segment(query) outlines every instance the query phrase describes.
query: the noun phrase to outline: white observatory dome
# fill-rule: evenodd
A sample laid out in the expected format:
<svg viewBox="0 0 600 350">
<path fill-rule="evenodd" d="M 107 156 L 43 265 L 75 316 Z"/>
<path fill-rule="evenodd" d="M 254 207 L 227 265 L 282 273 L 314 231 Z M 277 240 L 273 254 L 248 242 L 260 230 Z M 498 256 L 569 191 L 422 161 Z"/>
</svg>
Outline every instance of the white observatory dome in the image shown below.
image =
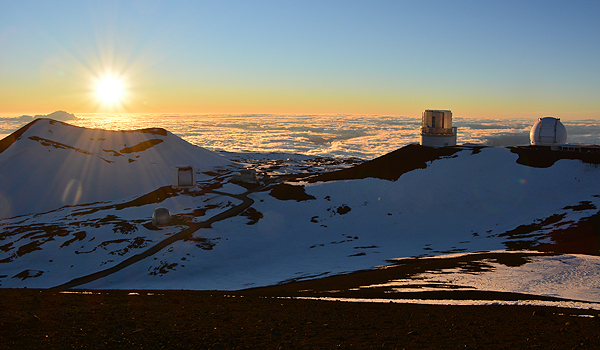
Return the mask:
<svg viewBox="0 0 600 350">
<path fill-rule="evenodd" d="M 560 119 L 552 117 L 542 117 L 532 127 L 530 133 L 530 139 L 531 145 L 549 145 L 562 144 L 566 143 L 567 137 L 566 127 L 560 122 Z"/>
</svg>

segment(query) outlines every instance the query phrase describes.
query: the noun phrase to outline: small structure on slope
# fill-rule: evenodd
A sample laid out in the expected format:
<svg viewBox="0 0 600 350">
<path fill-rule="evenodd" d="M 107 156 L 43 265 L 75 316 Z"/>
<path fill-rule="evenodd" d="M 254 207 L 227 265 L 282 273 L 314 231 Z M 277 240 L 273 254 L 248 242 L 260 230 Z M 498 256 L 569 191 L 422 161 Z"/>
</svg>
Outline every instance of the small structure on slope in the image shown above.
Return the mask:
<svg viewBox="0 0 600 350">
<path fill-rule="evenodd" d="M 256 183 L 258 182 L 257 178 L 256 171 L 255 169 L 244 169 L 240 171 L 240 173 L 233 174 L 233 180 L 235 181 L 249 183 Z"/>
<path fill-rule="evenodd" d="M 161 207 L 159 207 L 154 210 L 154 212 L 152 216 L 152 224 L 156 227 L 167 226 L 171 224 L 172 218 L 170 212 L 167 208 Z"/>
<path fill-rule="evenodd" d="M 172 187 L 176 189 L 190 189 L 195 188 L 196 178 L 196 172 L 194 166 L 173 166 L 172 169 Z"/>
<path fill-rule="evenodd" d="M 420 129 L 421 141 L 421 145 L 425 146 L 436 147 L 456 146 L 457 138 L 457 128 L 452 126 L 452 112 L 449 110 L 425 110 L 422 115 L 422 125 Z"/>
</svg>

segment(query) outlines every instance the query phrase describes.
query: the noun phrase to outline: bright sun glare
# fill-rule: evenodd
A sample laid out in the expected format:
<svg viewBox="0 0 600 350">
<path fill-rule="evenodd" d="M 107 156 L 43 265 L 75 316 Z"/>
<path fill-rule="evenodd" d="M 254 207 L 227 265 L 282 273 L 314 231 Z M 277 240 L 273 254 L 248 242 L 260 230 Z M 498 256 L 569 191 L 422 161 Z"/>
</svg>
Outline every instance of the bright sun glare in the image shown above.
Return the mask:
<svg viewBox="0 0 600 350">
<path fill-rule="evenodd" d="M 110 77 L 105 77 L 97 81 L 96 86 L 96 95 L 99 100 L 102 104 L 110 105 L 114 105 L 122 103 L 124 98 L 125 92 L 125 88 L 122 80 L 112 76 Z"/>
</svg>

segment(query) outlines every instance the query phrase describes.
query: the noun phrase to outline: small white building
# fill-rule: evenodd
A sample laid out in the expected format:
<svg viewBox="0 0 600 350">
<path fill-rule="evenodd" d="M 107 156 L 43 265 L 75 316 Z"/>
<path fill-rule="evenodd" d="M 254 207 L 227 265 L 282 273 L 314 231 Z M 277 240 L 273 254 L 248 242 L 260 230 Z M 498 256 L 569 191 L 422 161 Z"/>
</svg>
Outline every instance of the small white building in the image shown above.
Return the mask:
<svg viewBox="0 0 600 350">
<path fill-rule="evenodd" d="M 421 145 L 425 146 L 436 147 L 456 146 L 457 140 L 457 128 L 452 126 L 452 112 L 449 110 L 425 110 L 422 115 L 422 126 L 420 129 L 421 141 Z"/>
<path fill-rule="evenodd" d="M 254 183 L 258 182 L 257 177 L 257 173 L 255 169 L 243 169 L 238 173 L 234 174 L 233 179 L 235 181 L 250 183 Z"/>
<path fill-rule="evenodd" d="M 540 146 L 549 146 L 553 147 L 565 144 L 567 140 L 567 132 L 565 126 L 561 123 L 559 118 L 549 117 L 542 117 L 532 127 L 530 131 L 530 141 L 531 145 Z"/>
<path fill-rule="evenodd" d="M 176 189 L 190 189 L 195 188 L 196 180 L 196 169 L 192 166 L 173 166 L 171 174 L 172 176 L 172 187 Z"/>
</svg>

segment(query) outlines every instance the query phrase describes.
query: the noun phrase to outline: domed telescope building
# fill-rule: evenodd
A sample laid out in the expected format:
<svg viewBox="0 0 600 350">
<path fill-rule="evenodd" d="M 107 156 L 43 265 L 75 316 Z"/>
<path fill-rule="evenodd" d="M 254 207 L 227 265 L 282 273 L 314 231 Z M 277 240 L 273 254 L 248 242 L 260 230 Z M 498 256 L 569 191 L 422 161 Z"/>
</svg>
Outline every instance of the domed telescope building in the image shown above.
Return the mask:
<svg viewBox="0 0 600 350">
<path fill-rule="evenodd" d="M 530 147 L 540 149 L 546 148 L 555 151 L 564 151 L 599 154 L 600 152 L 600 146 L 596 145 L 576 144 L 571 144 L 567 143 L 567 132 L 565 126 L 560 121 L 560 119 L 552 117 L 542 117 L 533 125 L 530 131 Z"/>
<path fill-rule="evenodd" d="M 531 145 L 538 146 L 548 146 L 555 147 L 566 144 L 567 139 L 567 132 L 565 126 L 560 121 L 560 119 L 552 117 L 542 117 L 532 127 L 530 131 L 530 139 Z"/>
<path fill-rule="evenodd" d="M 457 138 L 457 128 L 452 126 L 452 112 L 449 110 L 425 110 L 422 115 L 422 127 L 420 128 L 421 140 L 421 145 L 425 146 L 436 147 L 456 146 Z"/>
</svg>

